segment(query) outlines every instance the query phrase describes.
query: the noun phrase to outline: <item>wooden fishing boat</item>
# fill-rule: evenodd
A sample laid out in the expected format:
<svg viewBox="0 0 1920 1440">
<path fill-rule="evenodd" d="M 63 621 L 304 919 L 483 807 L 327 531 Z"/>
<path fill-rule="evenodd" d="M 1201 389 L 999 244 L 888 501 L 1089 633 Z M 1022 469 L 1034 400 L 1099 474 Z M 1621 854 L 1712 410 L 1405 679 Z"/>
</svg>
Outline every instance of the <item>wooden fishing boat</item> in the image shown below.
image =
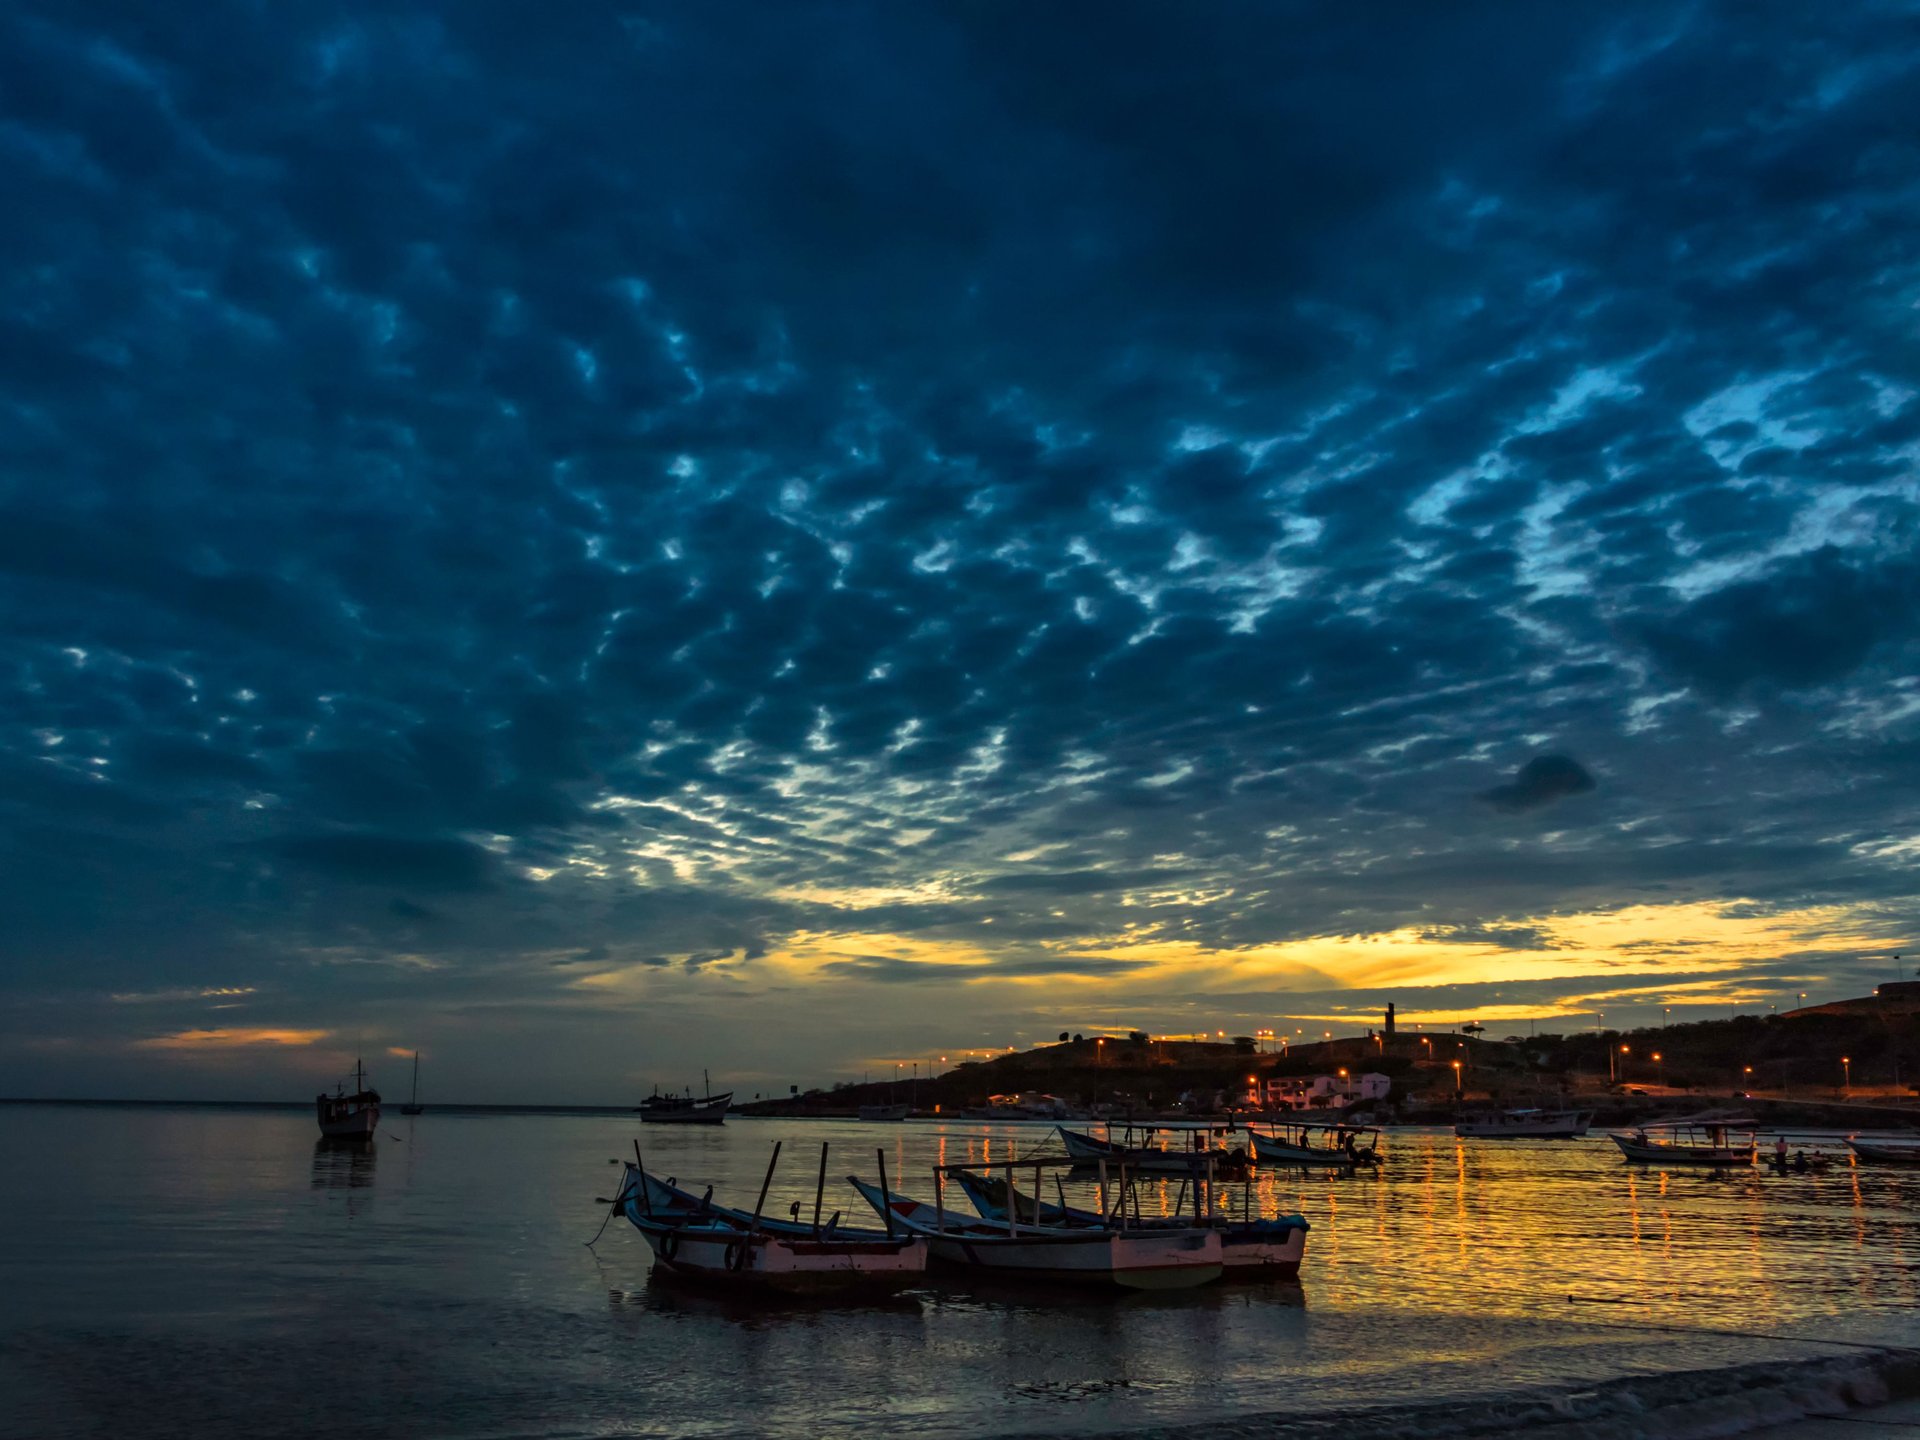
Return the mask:
<svg viewBox="0 0 1920 1440">
<path fill-rule="evenodd" d="M 342 1140 L 367 1140 L 373 1136 L 379 1124 L 381 1100 L 379 1093 L 367 1086 L 363 1064 L 356 1060 L 355 1078 L 356 1090 L 350 1094 L 345 1091 L 343 1083 L 337 1087 L 334 1095 L 321 1094 L 316 1097 L 316 1112 L 318 1124 L 323 1137 Z"/>
<path fill-rule="evenodd" d="M 1578 1138 L 1588 1134 L 1593 1112 L 1568 1109 L 1518 1108 L 1465 1116 L 1454 1125 L 1456 1137 L 1497 1139 L 1520 1138 Z"/>
<path fill-rule="evenodd" d="M 1130 1172 L 1199 1176 L 1211 1165 L 1217 1177 L 1243 1174 L 1250 1162 L 1245 1148 L 1230 1149 L 1213 1143 L 1213 1136 L 1231 1133 L 1228 1127 L 1205 1125 L 1160 1125 L 1140 1123 L 1121 1123 L 1121 1139 L 1112 1138 L 1116 1127 L 1109 1123 L 1105 1137 L 1056 1126 L 1069 1159 L 1082 1166 L 1103 1163 L 1126 1166 Z"/>
<path fill-rule="evenodd" d="M 1275 1121 L 1264 1130 L 1249 1130 L 1256 1161 L 1262 1165 L 1313 1165 L 1351 1167 L 1375 1166 L 1380 1163 L 1378 1130 L 1370 1127 L 1290 1121 Z"/>
<path fill-rule="evenodd" d="M 1757 1139 L 1752 1120 L 1701 1118 L 1651 1123 L 1628 1133 L 1610 1132 L 1610 1136 L 1628 1162 L 1639 1163 L 1732 1167 L 1753 1165 L 1757 1157 Z"/>
<path fill-rule="evenodd" d="M 1221 1236 L 1223 1269 L 1228 1279 L 1292 1279 L 1298 1276 L 1310 1224 L 1298 1214 L 1269 1219 L 1154 1217 L 1135 1222 L 1143 1229 L 1214 1228 Z M 1006 1181 L 965 1169 L 954 1176 L 983 1220 L 1005 1222 L 1010 1205 L 1017 1218 L 1027 1223 L 1078 1228 L 1103 1228 L 1113 1224 L 1112 1219 L 1096 1212 L 1052 1202 L 1037 1202 Z M 1196 1213 L 1201 1207 L 1198 1186 L 1194 1190 Z"/>
<path fill-rule="evenodd" d="M 418 1101 L 419 1055 L 416 1050 L 413 1057 L 412 1087 L 409 1101 L 400 1107 L 401 1114 L 408 1116 L 417 1116 L 423 1113 L 424 1108 Z"/>
<path fill-rule="evenodd" d="M 1139 1228 L 1078 1229 L 967 1219 L 941 1205 L 928 1205 L 849 1176 L 848 1180 L 878 1213 L 929 1243 L 932 1263 L 1000 1280 L 1045 1281 L 1056 1284 L 1127 1289 L 1180 1289 L 1203 1285 L 1219 1278 L 1224 1268 L 1220 1235 L 1212 1230 Z"/>
<path fill-rule="evenodd" d="M 1908 1166 L 1920 1166 L 1920 1143 L 1894 1140 L 1865 1140 L 1850 1135 L 1845 1142 L 1854 1155 L 1863 1162 Z"/>
<path fill-rule="evenodd" d="M 614 1205 L 648 1241 L 658 1264 L 677 1277 L 725 1287 L 812 1295 L 885 1292 L 913 1285 L 925 1275 L 929 1250 L 926 1240 L 907 1232 L 841 1229 L 837 1213 L 823 1225 L 819 1219 L 828 1147 L 823 1143 L 813 1225 L 767 1219 L 761 1214 L 781 1148 L 777 1142 L 758 1201 L 751 1213 L 711 1203 L 711 1191 L 699 1198 L 648 1175 L 638 1163 L 625 1165 L 626 1184 Z"/>
<path fill-rule="evenodd" d="M 655 1094 L 642 1102 L 636 1109 L 643 1123 L 705 1124 L 717 1125 L 723 1123 L 733 1097 L 733 1091 L 716 1095 L 711 1092 L 709 1080 L 703 1070 L 703 1085 L 707 1093 L 700 1097 L 693 1097 L 690 1091 L 680 1096 Z"/>
</svg>

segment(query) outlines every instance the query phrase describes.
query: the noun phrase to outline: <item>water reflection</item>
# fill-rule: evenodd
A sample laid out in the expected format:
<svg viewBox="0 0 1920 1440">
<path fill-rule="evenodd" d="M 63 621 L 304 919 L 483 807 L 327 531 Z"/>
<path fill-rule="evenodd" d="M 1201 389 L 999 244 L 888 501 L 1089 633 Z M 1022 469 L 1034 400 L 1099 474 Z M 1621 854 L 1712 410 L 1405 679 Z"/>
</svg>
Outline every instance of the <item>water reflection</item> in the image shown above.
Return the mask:
<svg viewBox="0 0 1920 1440">
<path fill-rule="evenodd" d="M 378 1146 L 369 1138 L 353 1139 L 322 1137 L 314 1143 L 310 1186 L 314 1189 L 359 1189 L 371 1187 L 374 1182 Z"/>
</svg>

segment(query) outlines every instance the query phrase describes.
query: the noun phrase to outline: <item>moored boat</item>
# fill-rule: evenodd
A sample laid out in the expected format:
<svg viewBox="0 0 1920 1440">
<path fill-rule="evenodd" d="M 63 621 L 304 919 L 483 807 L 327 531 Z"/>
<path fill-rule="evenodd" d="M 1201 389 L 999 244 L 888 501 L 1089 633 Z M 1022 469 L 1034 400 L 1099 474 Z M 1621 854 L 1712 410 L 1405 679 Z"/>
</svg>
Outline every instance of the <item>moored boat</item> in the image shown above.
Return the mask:
<svg viewBox="0 0 1920 1440">
<path fill-rule="evenodd" d="M 1069 1158 L 1078 1165 L 1099 1164 L 1124 1165 L 1136 1173 L 1156 1173 L 1195 1176 L 1206 1173 L 1210 1163 L 1217 1178 L 1243 1173 L 1250 1161 L 1245 1148 L 1214 1145 L 1212 1136 L 1228 1133 L 1224 1126 L 1196 1125 L 1122 1124 L 1120 1140 L 1113 1139 L 1114 1126 L 1109 1124 L 1105 1138 L 1060 1126 L 1056 1128 Z M 1162 1135 L 1171 1143 L 1154 1143 Z"/>
<path fill-rule="evenodd" d="M 372 1138 L 379 1124 L 381 1096 L 367 1085 L 363 1065 L 357 1059 L 354 1075 L 356 1088 L 351 1095 L 344 1090 L 344 1083 L 336 1087 L 335 1095 L 319 1094 L 316 1098 L 316 1114 L 321 1133 L 326 1139 L 363 1140 Z"/>
<path fill-rule="evenodd" d="M 821 1195 L 817 1189 L 813 1224 L 767 1219 L 761 1213 L 781 1147 L 777 1142 L 755 1210 L 747 1212 L 711 1203 L 711 1190 L 700 1198 L 649 1175 L 638 1164 L 625 1165 L 626 1183 L 614 1205 L 647 1240 L 660 1266 L 678 1277 L 726 1287 L 811 1295 L 884 1292 L 915 1284 L 925 1273 L 930 1248 L 923 1238 L 890 1227 L 884 1231 L 841 1228 L 837 1211 L 824 1225 L 820 1221 Z M 821 1146 L 821 1181 L 823 1189 L 827 1146 Z"/>
<path fill-rule="evenodd" d="M 932 1263 L 1001 1280 L 1047 1281 L 1055 1284 L 1131 1289 L 1181 1289 L 1207 1284 L 1223 1274 L 1221 1236 L 1213 1230 L 1108 1227 L 1084 1229 L 967 1219 L 943 1206 L 929 1205 L 849 1176 L 849 1180 L 879 1215 L 928 1241 Z"/>
<path fill-rule="evenodd" d="M 1286 1121 L 1276 1121 L 1269 1124 L 1266 1130 L 1248 1130 L 1256 1161 L 1262 1165 L 1316 1165 L 1353 1167 L 1374 1166 L 1380 1163 L 1378 1130 L 1371 1127 Z"/>
<path fill-rule="evenodd" d="M 885 1104 L 863 1105 L 858 1107 L 858 1119 L 867 1122 L 901 1122 L 908 1118 L 912 1107 L 904 1102 L 898 1104 Z"/>
<path fill-rule="evenodd" d="M 1752 1121 L 1703 1117 L 1695 1119 L 1650 1123 L 1630 1132 L 1610 1132 L 1610 1137 L 1629 1162 L 1638 1163 L 1713 1166 L 1752 1166 L 1757 1158 L 1757 1139 Z"/>
<path fill-rule="evenodd" d="M 1270 1219 L 1247 1219 L 1152 1217 L 1137 1223 L 1142 1229 L 1214 1228 L 1221 1236 L 1223 1270 L 1228 1278 L 1294 1279 L 1298 1276 L 1310 1224 L 1298 1214 Z M 1017 1218 L 1031 1223 L 1079 1228 L 1099 1228 L 1111 1223 L 1099 1213 L 1053 1202 L 1038 1202 L 1005 1181 L 964 1169 L 954 1176 L 983 1220 L 1005 1222 L 1010 1202 Z M 1196 1211 L 1200 1204 L 1196 1188 Z"/>
<path fill-rule="evenodd" d="M 1455 1124 L 1454 1133 L 1460 1138 L 1578 1138 L 1587 1134 L 1592 1122 L 1592 1112 L 1572 1109 L 1518 1108 L 1465 1116 Z"/>
</svg>

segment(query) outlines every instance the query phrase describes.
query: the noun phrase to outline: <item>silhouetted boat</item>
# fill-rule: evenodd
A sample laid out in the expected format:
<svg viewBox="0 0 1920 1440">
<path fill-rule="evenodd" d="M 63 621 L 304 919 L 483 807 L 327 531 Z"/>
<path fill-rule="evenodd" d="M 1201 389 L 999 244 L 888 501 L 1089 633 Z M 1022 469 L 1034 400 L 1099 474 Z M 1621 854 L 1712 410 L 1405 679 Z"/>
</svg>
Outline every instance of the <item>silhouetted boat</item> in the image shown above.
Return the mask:
<svg viewBox="0 0 1920 1440">
<path fill-rule="evenodd" d="M 1114 1124 L 1107 1124 L 1104 1138 L 1064 1127 L 1055 1127 L 1069 1157 L 1078 1165 L 1104 1163 L 1127 1166 L 1131 1171 L 1195 1176 L 1203 1174 L 1211 1162 L 1217 1177 L 1244 1172 L 1250 1160 L 1244 1148 L 1229 1149 L 1212 1144 L 1213 1135 L 1227 1133 L 1225 1127 L 1209 1125 L 1182 1125 L 1121 1122 L 1121 1140 L 1113 1140 Z M 1163 1134 L 1177 1142 L 1165 1146 L 1153 1142 Z"/>
<path fill-rule="evenodd" d="M 1248 1128 L 1256 1160 L 1260 1165 L 1322 1165 L 1352 1167 L 1376 1165 L 1380 1163 L 1378 1131 L 1370 1127 L 1286 1121 L 1271 1122 L 1265 1132 Z"/>
<path fill-rule="evenodd" d="M 379 1123 L 381 1098 L 377 1092 L 367 1087 L 363 1067 L 357 1058 L 355 1071 L 356 1091 L 351 1094 L 346 1093 L 343 1084 L 336 1087 L 336 1094 L 330 1096 L 323 1093 L 316 1097 L 317 1120 L 323 1137 L 334 1139 L 366 1139 L 373 1135 Z"/>
<path fill-rule="evenodd" d="M 858 1107 L 858 1118 L 863 1121 L 874 1122 L 895 1122 L 904 1121 L 909 1115 L 911 1108 L 906 1102 L 897 1104 L 886 1104 L 864 1105 Z"/>
<path fill-rule="evenodd" d="M 644 1123 L 722 1124 L 733 1098 L 733 1091 L 715 1095 L 710 1092 L 710 1081 L 703 1070 L 703 1083 L 708 1093 L 700 1097 L 693 1097 L 690 1092 L 681 1096 L 661 1095 L 657 1092 L 635 1108 Z"/>
<path fill-rule="evenodd" d="M 409 1102 L 400 1106 L 400 1113 L 407 1116 L 416 1116 L 423 1113 L 424 1108 L 418 1100 L 419 1056 L 417 1050 L 413 1057 L 413 1067 L 412 1088 Z"/>
<path fill-rule="evenodd" d="M 1519 1108 L 1464 1116 L 1454 1127 L 1456 1136 L 1464 1138 L 1578 1138 L 1587 1134 L 1592 1120 L 1592 1112 L 1566 1109 Z"/>
</svg>

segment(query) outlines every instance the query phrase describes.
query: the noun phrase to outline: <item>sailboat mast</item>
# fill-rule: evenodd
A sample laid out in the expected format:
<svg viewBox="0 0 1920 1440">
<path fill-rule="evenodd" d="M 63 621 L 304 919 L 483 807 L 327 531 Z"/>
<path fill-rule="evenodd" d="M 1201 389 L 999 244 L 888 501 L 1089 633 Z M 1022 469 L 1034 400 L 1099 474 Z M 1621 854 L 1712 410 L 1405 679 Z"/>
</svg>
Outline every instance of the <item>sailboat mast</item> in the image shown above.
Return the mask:
<svg viewBox="0 0 1920 1440">
<path fill-rule="evenodd" d="M 419 1052 L 416 1051 L 413 1058 L 413 1067 L 412 1090 L 409 1104 L 417 1104 L 418 1098 L 418 1082 Z"/>
</svg>

